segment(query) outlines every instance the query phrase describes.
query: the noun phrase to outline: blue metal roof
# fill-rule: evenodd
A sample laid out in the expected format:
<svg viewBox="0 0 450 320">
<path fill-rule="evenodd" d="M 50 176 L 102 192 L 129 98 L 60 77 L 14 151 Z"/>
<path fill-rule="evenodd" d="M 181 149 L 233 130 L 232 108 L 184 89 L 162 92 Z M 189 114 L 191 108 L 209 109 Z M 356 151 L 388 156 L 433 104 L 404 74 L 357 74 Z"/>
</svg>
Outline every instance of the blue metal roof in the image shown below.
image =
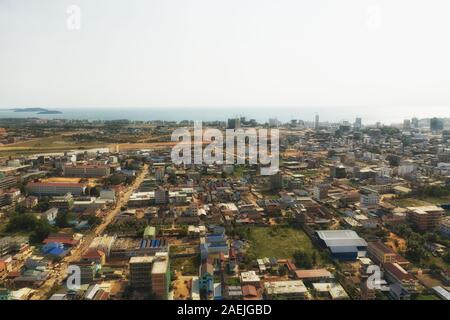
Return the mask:
<svg viewBox="0 0 450 320">
<path fill-rule="evenodd" d="M 336 247 L 331 247 L 329 248 L 332 253 L 358 253 L 358 248 L 355 246 L 338 246 Z"/>
</svg>

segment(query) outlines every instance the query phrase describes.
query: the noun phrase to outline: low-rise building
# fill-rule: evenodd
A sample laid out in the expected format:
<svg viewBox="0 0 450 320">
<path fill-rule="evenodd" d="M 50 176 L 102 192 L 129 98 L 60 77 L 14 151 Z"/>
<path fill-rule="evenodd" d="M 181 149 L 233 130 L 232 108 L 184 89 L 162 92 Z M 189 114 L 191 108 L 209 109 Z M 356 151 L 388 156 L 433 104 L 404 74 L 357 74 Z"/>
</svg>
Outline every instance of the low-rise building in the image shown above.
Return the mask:
<svg viewBox="0 0 450 320">
<path fill-rule="evenodd" d="M 64 176 L 69 177 L 77 177 L 92 178 L 108 176 L 111 172 L 110 166 L 106 164 L 100 164 L 96 165 L 90 164 L 65 164 L 63 167 L 63 172 Z"/>
<path fill-rule="evenodd" d="M 266 296 L 271 299 L 275 298 L 292 299 L 300 300 L 304 299 L 308 299 L 308 290 L 304 284 L 302 280 L 291 280 L 287 281 L 283 281 L 265 282 L 264 287 Z"/>
<path fill-rule="evenodd" d="M 294 271 L 296 279 L 309 282 L 318 282 L 329 281 L 331 277 L 332 279 L 332 275 L 328 270 L 324 269 L 311 269 L 309 270 L 296 270 Z"/>
<path fill-rule="evenodd" d="M 30 182 L 26 185 L 27 193 L 40 196 L 55 196 L 64 195 L 68 193 L 75 195 L 83 195 L 87 186 L 83 183 L 72 183 L 50 182 Z"/>
<path fill-rule="evenodd" d="M 388 263 L 397 263 L 403 267 L 408 267 L 409 261 L 404 258 L 380 241 L 370 241 L 368 244 L 368 252 L 375 262 L 379 264 Z"/>
<path fill-rule="evenodd" d="M 332 258 L 343 261 L 353 261 L 360 257 L 365 257 L 367 249 L 367 242 L 358 235 L 355 231 L 351 230 L 322 230 L 316 232 L 319 242 L 322 246 L 328 248 L 331 254 Z"/>
<path fill-rule="evenodd" d="M 362 188 L 360 192 L 360 204 L 362 208 L 367 209 L 373 209 L 378 207 L 380 200 L 380 196 L 378 192 L 374 190 L 367 188 Z"/>
<path fill-rule="evenodd" d="M 384 263 L 382 266 L 387 280 L 393 283 L 397 283 L 410 292 L 416 291 L 418 283 L 417 279 L 397 263 Z"/>
<path fill-rule="evenodd" d="M 242 286 L 243 285 L 253 285 L 258 288 L 260 287 L 261 281 L 260 277 L 257 275 L 255 271 L 249 271 L 245 272 L 241 272 L 240 278 Z"/>
</svg>

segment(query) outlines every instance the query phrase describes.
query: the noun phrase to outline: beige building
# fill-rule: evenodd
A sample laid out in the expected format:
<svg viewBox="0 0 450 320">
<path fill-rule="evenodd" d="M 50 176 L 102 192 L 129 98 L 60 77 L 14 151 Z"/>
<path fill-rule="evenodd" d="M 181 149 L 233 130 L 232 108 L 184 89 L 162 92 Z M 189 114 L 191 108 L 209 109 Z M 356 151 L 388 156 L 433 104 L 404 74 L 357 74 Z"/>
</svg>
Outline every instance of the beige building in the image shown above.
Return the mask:
<svg viewBox="0 0 450 320">
<path fill-rule="evenodd" d="M 145 256 L 143 257 L 132 257 L 129 262 L 130 280 L 130 284 L 133 289 L 146 289 L 150 290 L 152 286 L 152 269 L 153 265 L 154 257 L 150 256 Z"/>
<path fill-rule="evenodd" d="M 442 219 L 443 215 L 445 211 L 441 208 L 436 206 L 423 206 L 421 207 L 408 207 L 408 216 L 410 220 L 417 229 L 421 231 L 428 231 L 437 229 Z"/>
</svg>

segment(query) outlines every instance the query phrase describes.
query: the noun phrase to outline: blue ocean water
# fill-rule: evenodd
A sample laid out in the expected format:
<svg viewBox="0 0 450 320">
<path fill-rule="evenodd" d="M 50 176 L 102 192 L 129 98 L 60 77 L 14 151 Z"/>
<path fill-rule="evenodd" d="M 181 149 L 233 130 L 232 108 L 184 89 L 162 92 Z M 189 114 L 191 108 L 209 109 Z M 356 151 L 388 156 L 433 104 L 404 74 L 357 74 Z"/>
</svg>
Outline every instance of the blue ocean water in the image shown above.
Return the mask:
<svg viewBox="0 0 450 320">
<path fill-rule="evenodd" d="M 244 108 L 232 107 L 228 108 L 220 107 L 201 108 L 197 107 L 179 107 L 119 108 L 60 108 L 51 106 L 47 109 L 61 111 L 63 114 L 40 114 L 29 112 L 15 112 L 7 108 L 0 109 L 0 118 L 22 118 L 35 117 L 49 119 L 110 120 L 126 119 L 147 121 L 154 120 L 180 121 L 185 120 L 213 121 L 217 120 L 226 121 L 226 119 L 238 116 L 256 120 L 260 122 L 265 122 L 272 117 L 284 122 L 294 119 L 308 121 L 313 121 L 316 114 L 320 115 L 320 121 L 338 122 L 346 120 L 352 122 L 358 117 L 362 117 L 363 123 L 368 124 L 379 122 L 387 124 L 400 123 L 405 119 L 410 119 L 415 116 L 419 118 L 435 117 L 445 117 L 450 118 L 450 107 L 409 107 L 385 108 L 327 107 L 316 108 L 308 107 L 254 107 Z"/>
</svg>

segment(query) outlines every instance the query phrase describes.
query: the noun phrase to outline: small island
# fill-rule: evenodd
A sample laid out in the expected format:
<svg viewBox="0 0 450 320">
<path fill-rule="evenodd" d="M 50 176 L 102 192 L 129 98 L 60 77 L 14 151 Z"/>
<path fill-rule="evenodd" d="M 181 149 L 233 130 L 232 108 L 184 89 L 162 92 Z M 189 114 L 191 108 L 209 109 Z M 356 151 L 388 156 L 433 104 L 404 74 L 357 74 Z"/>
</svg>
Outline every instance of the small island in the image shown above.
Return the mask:
<svg viewBox="0 0 450 320">
<path fill-rule="evenodd" d="M 36 114 L 62 114 L 62 112 L 61 111 L 53 110 L 48 110 L 44 111 L 41 111 Z"/>
<path fill-rule="evenodd" d="M 32 107 L 30 108 L 14 108 L 13 111 L 16 112 L 30 112 L 40 114 L 62 114 L 62 112 L 60 111 L 54 110 L 50 110 L 43 108 L 38 108 Z"/>
</svg>

